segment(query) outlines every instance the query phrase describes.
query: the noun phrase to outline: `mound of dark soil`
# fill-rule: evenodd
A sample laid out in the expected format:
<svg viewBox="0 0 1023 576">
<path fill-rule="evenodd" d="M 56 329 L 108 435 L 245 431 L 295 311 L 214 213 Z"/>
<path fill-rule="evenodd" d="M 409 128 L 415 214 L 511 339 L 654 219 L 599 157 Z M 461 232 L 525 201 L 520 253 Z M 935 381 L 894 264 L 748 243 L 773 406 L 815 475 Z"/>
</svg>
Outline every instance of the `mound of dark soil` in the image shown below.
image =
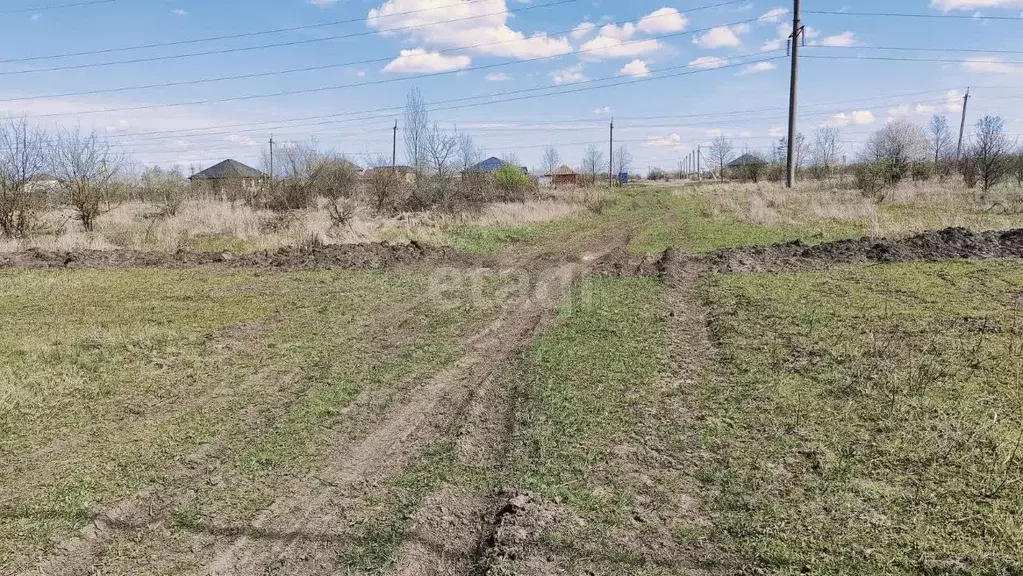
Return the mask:
<svg viewBox="0 0 1023 576">
<path fill-rule="evenodd" d="M 839 263 L 933 261 L 937 260 L 1023 257 L 1023 229 L 975 233 L 965 228 L 949 228 L 944 230 L 928 232 L 907 238 L 893 240 L 868 238 L 845 240 L 809 246 L 798 241 L 770 246 L 732 249 L 716 252 L 703 257 L 703 263 L 715 270 L 735 273 L 754 272 L 768 272 L 820 268 Z"/>
<path fill-rule="evenodd" d="M 0 255 L 0 269 L 5 268 L 184 268 L 206 266 L 246 267 L 285 270 L 335 268 L 358 269 L 376 269 L 427 261 L 444 262 L 461 260 L 461 256 L 449 248 L 434 248 L 414 242 L 408 245 L 374 244 L 338 245 L 310 248 L 283 248 L 278 250 L 242 254 L 224 253 L 196 253 L 186 252 L 168 253 L 125 250 L 58 252 L 48 252 L 36 250 Z"/>
</svg>

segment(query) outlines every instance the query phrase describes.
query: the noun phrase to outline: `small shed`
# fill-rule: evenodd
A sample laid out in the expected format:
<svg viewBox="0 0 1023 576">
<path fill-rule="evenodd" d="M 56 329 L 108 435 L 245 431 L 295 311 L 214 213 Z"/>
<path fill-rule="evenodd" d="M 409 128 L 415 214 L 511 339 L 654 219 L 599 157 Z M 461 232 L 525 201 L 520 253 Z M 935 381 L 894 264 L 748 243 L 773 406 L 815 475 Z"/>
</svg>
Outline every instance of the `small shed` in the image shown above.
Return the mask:
<svg viewBox="0 0 1023 576">
<path fill-rule="evenodd" d="M 566 165 L 562 165 L 554 170 L 546 176 L 550 177 L 554 186 L 569 185 L 578 185 L 579 181 L 579 174 L 570 167 Z"/>
</svg>

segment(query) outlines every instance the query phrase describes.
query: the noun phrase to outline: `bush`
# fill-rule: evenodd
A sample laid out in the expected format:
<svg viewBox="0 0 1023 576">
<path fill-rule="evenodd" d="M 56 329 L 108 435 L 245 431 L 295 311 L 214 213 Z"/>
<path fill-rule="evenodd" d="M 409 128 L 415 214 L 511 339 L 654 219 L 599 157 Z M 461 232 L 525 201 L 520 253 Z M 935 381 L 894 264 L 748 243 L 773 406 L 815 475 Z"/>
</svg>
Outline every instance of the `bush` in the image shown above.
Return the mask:
<svg viewBox="0 0 1023 576">
<path fill-rule="evenodd" d="M 917 162 L 912 165 L 910 172 L 912 180 L 917 182 L 930 180 L 934 172 L 934 165 L 929 162 Z"/>
<path fill-rule="evenodd" d="M 964 179 L 964 183 L 968 189 L 973 189 L 977 187 L 980 177 L 977 163 L 971 158 L 967 156 L 960 161 L 960 172 Z"/>
<path fill-rule="evenodd" d="M 527 174 L 523 173 L 522 169 L 510 163 L 506 163 L 494 173 L 494 179 L 495 185 L 498 191 L 508 196 L 524 200 L 533 187 L 533 181 Z"/>
<path fill-rule="evenodd" d="M 33 193 L 22 185 L 14 185 L 14 183 L 0 183 L 0 233 L 7 237 L 25 237 L 35 232 L 39 226 L 41 213 L 45 210 L 46 198 L 44 193 Z"/>
<path fill-rule="evenodd" d="M 659 168 L 652 168 L 649 173 L 647 178 L 651 181 L 668 180 L 668 174 L 663 170 Z"/>
<path fill-rule="evenodd" d="M 164 170 L 159 167 L 154 167 L 145 171 L 142 176 L 140 195 L 141 199 L 156 203 L 160 208 L 160 216 L 175 216 L 188 196 L 189 186 L 181 173 L 176 170 Z"/>
<path fill-rule="evenodd" d="M 890 159 L 884 158 L 873 162 L 864 163 L 858 166 L 855 171 L 856 185 L 865 197 L 871 198 L 878 202 L 882 202 L 886 199 L 888 191 L 901 181 L 902 175 L 899 163 Z"/>
</svg>

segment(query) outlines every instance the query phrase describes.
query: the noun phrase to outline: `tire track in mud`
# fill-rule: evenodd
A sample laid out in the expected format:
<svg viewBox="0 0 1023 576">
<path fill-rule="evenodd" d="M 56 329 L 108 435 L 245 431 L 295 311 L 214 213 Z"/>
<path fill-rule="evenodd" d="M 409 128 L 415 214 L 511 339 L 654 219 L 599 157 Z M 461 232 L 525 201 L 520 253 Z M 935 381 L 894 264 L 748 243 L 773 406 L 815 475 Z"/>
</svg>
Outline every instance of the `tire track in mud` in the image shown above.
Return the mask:
<svg viewBox="0 0 1023 576">
<path fill-rule="evenodd" d="M 224 454 L 226 440 L 221 433 L 202 446 L 198 452 L 188 455 L 176 464 L 164 489 L 151 488 L 107 506 L 102 510 L 91 515 L 87 524 L 54 545 L 53 550 L 36 563 L 35 568 L 17 573 L 22 574 L 45 574 L 49 576 L 93 572 L 97 561 L 115 539 L 136 531 L 154 534 L 165 532 L 176 506 L 186 501 L 188 492 L 202 486 L 207 472 L 202 466 L 189 466 L 187 462 L 200 463 Z M 429 296 L 421 296 L 401 306 L 387 309 L 387 314 L 373 316 L 373 322 L 366 321 L 356 339 L 371 342 L 378 342 L 389 335 L 400 334 L 397 329 L 406 324 L 416 311 L 428 303 Z M 412 382 L 408 379 L 388 390 L 365 390 L 339 413 L 339 418 L 369 410 L 388 402 L 387 397 L 398 394 Z M 271 407 L 273 414 L 282 414 L 302 398 L 303 389 L 293 386 L 298 382 L 293 382 L 283 389 L 287 398 Z M 220 390 L 207 390 L 173 409 L 176 414 L 220 396 Z M 266 376 L 265 370 L 261 370 L 249 378 L 259 380 Z M 159 419 L 165 420 L 173 416 L 162 414 Z"/>
</svg>

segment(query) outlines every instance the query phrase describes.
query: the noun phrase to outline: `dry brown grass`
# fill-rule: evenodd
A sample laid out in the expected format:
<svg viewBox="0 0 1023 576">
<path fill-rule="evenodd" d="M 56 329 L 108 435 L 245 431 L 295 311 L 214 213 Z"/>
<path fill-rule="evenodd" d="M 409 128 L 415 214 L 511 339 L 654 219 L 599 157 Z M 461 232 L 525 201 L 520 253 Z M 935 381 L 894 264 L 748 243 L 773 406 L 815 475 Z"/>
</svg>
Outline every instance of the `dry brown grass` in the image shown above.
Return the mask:
<svg viewBox="0 0 1023 576">
<path fill-rule="evenodd" d="M 1008 186 L 995 190 L 988 203 L 983 204 L 974 199 L 974 192 L 960 185 L 949 184 L 905 182 L 894 191 L 888 200 L 880 204 L 863 196 L 856 190 L 830 184 L 805 182 L 790 190 L 773 183 L 744 184 L 733 183 L 682 190 L 681 194 L 702 196 L 709 199 L 713 212 L 764 226 L 800 227 L 812 223 L 826 222 L 856 228 L 871 236 L 895 237 L 954 226 L 960 226 L 978 230 L 1009 228 L 1023 225 L 1023 214 L 1003 214 L 998 205 L 1021 192 L 1017 187 Z"/>
<path fill-rule="evenodd" d="M 313 241 L 323 244 L 338 244 L 418 239 L 445 245 L 444 229 L 453 226 L 473 226 L 494 227 L 523 226 L 568 218 L 587 212 L 586 193 L 567 193 L 562 198 L 486 205 L 479 214 L 444 214 L 428 212 L 384 217 L 362 207 L 350 224 L 342 227 L 333 226 L 326 210 L 321 208 L 281 213 L 213 200 L 188 201 L 174 216 L 161 216 L 156 206 L 141 202 L 127 203 L 99 217 L 93 233 L 84 231 L 68 209 L 51 211 L 43 216 L 43 232 L 27 239 L 0 239 L 0 253 L 32 249 L 56 251 L 127 249 L 174 252 L 180 250 L 219 251 L 255 251 L 305 245 Z"/>
</svg>

